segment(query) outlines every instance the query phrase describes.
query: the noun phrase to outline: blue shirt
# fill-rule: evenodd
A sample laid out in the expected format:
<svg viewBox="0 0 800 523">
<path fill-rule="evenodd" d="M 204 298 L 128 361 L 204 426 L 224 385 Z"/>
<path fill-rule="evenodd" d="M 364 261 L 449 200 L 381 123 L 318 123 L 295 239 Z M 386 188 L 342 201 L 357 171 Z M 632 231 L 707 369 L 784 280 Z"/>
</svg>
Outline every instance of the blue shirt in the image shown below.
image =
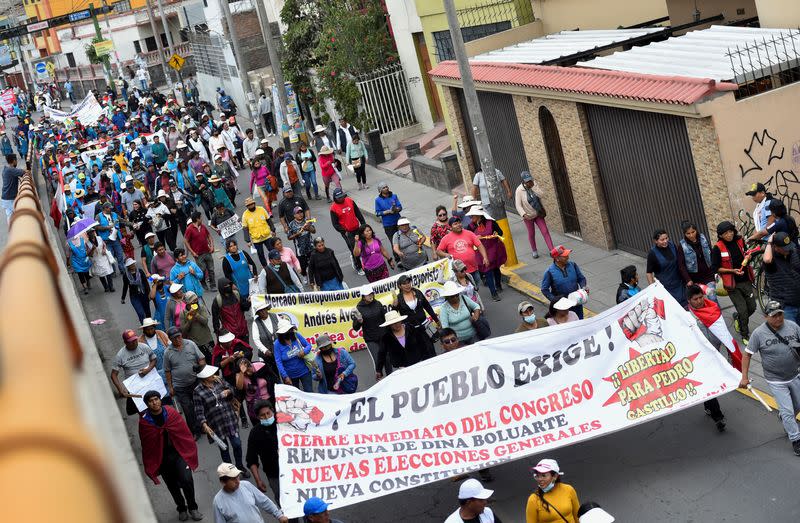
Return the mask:
<svg viewBox="0 0 800 523">
<path fill-rule="evenodd" d="M 402 205 L 397 196 L 391 193 L 386 197 L 379 195 L 375 200 L 375 205 L 376 215 L 381 217 L 383 227 L 395 226 L 401 217 L 399 212 L 397 213 L 390 213 L 393 205 L 399 210 L 402 211 Z M 385 212 L 389 210 L 389 214 Z"/>
<path fill-rule="evenodd" d="M 569 261 L 563 270 L 554 263 L 546 271 L 542 280 L 541 289 L 546 298 L 552 302 L 563 296 L 566 296 L 571 293 L 586 285 L 586 279 L 577 265 L 573 262 Z"/>
<path fill-rule="evenodd" d="M 295 339 L 291 345 L 285 345 L 276 339 L 274 343 L 274 353 L 276 362 L 281 378 L 298 378 L 305 375 L 309 370 L 302 357 L 298 357 L 301 352 L 304 355 L 309 353 L 311 349 L 309 342 L 301 335 L 295 334 Z"/>
<path fill-rule="evenodd" d="M 110 220 L 106 213 L 100 213 L 97 218 L 99 225 L 105 227 L 113 224 L 113 225 L 117 230 L 117 242 L 119 239 L 119 233 L 118 229 L 119 225 L 119 219 L 117 214 L 112 211 Z M 108 241 L 108 238 L 112 231 L 110 230 L 102 230 L 97 233 L 104 241 Z"/>
<path fill-rule="evenodd" d="M 204 277 L 204 273 L 194 261 L 188 260 L 183 264 L 176 262 L 170 272 L 170 280 L 184 285 L 184 290 L 196 293 L 199 297 L 203 297 L 203 288 L 200 280 Z M 194 269 L 195 275 L 189 272 L 190 267 Z M 181 278 L 179 275 L 180 273 L 186 273 Z"/>
</svg>

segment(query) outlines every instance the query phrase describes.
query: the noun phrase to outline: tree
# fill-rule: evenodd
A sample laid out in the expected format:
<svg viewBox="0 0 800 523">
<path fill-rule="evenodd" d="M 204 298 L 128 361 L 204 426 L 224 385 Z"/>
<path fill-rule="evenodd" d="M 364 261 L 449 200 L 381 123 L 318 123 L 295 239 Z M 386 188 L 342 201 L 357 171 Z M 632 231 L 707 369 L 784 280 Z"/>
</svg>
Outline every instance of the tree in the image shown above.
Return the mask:
<svg viewBox="0 0 800 523">
<path fill-rule="evenodd" d="M 91 64 L 105 64 L 106 57 L 98 57 L 94 45 L 96 43 L 102 42 L 104 39 L 98 36 L 95 36 L 90 43 L 85 45 L 84 48 L 87 58 Z"/>
<path fill-rule="evenodd" d="M 325 114 L 325 110 L 319 110 L 323 99 L 328 97 L 334 101 L 337 112 L 362 129 L 368 127 L 367 118 L 360 106 L 361 95 L 356 85 L 356 77 L 395 62 L 398 57 L 389 33 L 387 19 L 380 0 L 329 0 L 325 2 L 317 2 L 309 0 L 287 0 L 281 13 L 282 19 L 287 28 L 284 40 L 286 45 L 283 64 L 286 75 L 303 101 L 312 106 L 321 114 Z M 312 72 L 316 72 L 317 82 L 312 81 Z"/>
</svg>

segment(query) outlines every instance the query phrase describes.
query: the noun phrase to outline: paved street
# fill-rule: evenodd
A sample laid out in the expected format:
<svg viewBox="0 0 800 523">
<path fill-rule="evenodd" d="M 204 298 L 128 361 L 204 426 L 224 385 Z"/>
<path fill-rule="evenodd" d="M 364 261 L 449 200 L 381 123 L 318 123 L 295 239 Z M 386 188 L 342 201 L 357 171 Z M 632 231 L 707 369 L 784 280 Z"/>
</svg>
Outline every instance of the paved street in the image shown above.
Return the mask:
<svg viewBox="0 0 800 523">
<path fill-rule="evenodd" d="M 728 432 L 719 435 L 701 408 L 697 407 L 623 432 L 552 452 L 567 473 L 565 480 L 576 487 L 581 501 L 596 500 L 622 521 L 680 522 L 699 521 L 792 521 L 800 517 L 796 493 L 796 480 L 800 467 L 800 461 L 792 455 L 779 421 L 753 401 L 736 392 L 721 398 L 722 407 L 728 418 Z M 390 520 L 400 522 L 441 521 L 457 506 L 456 495 L 458 483 L 444 481 L 335 511 L 332 515 L 349 523 Z M 119 294 L 105 295 L 95 287 L 94 293 L 82 300 L 88 320 L 105 319 L 106 323 L 91 328 L 106 363 L 121 346 L 120 331 L 138 325 L 131 305 L 119 303 Z M 495 481 L 488 486 L 496 490 L 493 508 L 505 521 L 524 521 L 525 502 L 534 485 L 528 471 L 541 455 L 494 468 Z M 214 470 L 221 459 L 215 447 L 202 438 L 199 442 L 200 468 L 194 476 L 198 502 L 207 519 L 211 518 L 211 501 L 219 486 Z M 512 332 L 517 324 L 516 305 L 525 297 L 508 287 L 501 302 L 485 301 L 495 336 Z M 329 224 L 327 203 L 310 201 L 313 215 L 319 218 L 317 230 L 340 257 L 350 287 L 366 282 L 348 267 L 344 242 Z M 166 488 L 144 479 L 160 522 L 175 520 L 174 506 Z M 362 389 L 374 384 L 371 358 L 363 351 L 354 355 Z M 135 454 L 140 455 L 136 417 L 127 417 L 126 422 Z M 347 178 L 344 187 L 358 194 L 353 178 Z M 239 180 L 240 190 L 246 191 L 247 174 L 243 173 Z M 125 417 L 122 400 L 117 401 L 121 415 Z M 544 315 L 544 308 L 537 305 L 537 314 Z M 240 212 L 244 195 L 237 197 Z M 217 270 L 222 274 L 218 257 Z M 759 488 L 751 488 L 757 480 Z"/>
</svg>

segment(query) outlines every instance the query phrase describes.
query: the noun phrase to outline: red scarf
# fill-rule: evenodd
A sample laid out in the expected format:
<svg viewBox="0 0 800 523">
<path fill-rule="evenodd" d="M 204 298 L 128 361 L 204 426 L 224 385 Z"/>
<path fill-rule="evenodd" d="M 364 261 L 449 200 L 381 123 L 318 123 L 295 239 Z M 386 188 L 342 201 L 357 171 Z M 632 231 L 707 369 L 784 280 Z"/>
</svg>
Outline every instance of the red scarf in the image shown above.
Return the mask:
<svg viewBox="0 0 800 523">
<path fill-rule="evenodd" d="M 164 425 L 160 427 L 153 423 L 148 411 L 139 419 L 139 433 L 142 446 L 142 453 L 143 463 L 146 475 L 152 479 L 155 484 L 159 484 L 158 473 L 162 462 L 164 441 L 164 431 L 166 430 L 172 444 L 178 453 L 193 471 L 198 468 L 198 455 L 196 443 L 183 417 L 174 409 L 168 406 L 162 406 L 167 416 Z"/>
</svg>

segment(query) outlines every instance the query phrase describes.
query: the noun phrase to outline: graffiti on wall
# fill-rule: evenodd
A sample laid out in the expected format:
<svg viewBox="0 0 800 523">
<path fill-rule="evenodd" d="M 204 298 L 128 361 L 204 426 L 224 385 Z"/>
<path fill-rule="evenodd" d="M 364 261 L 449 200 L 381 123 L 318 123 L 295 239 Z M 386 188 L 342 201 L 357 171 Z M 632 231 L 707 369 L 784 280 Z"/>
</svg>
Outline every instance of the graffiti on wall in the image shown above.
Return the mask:
<svg viewBox="0 0 800 523">
<path fill-rule="evenodd" d="M 769 135 L 767 128 L 760 132 L 753 132 L 749 146 L 743 151 L 749 160 L 739 166 L 742 178 L 755 171 L 764 171 L 776 160 L 781 160 L 784 155 L 784 147 L 778 145 L 777 140 Z"/>
</svg>

